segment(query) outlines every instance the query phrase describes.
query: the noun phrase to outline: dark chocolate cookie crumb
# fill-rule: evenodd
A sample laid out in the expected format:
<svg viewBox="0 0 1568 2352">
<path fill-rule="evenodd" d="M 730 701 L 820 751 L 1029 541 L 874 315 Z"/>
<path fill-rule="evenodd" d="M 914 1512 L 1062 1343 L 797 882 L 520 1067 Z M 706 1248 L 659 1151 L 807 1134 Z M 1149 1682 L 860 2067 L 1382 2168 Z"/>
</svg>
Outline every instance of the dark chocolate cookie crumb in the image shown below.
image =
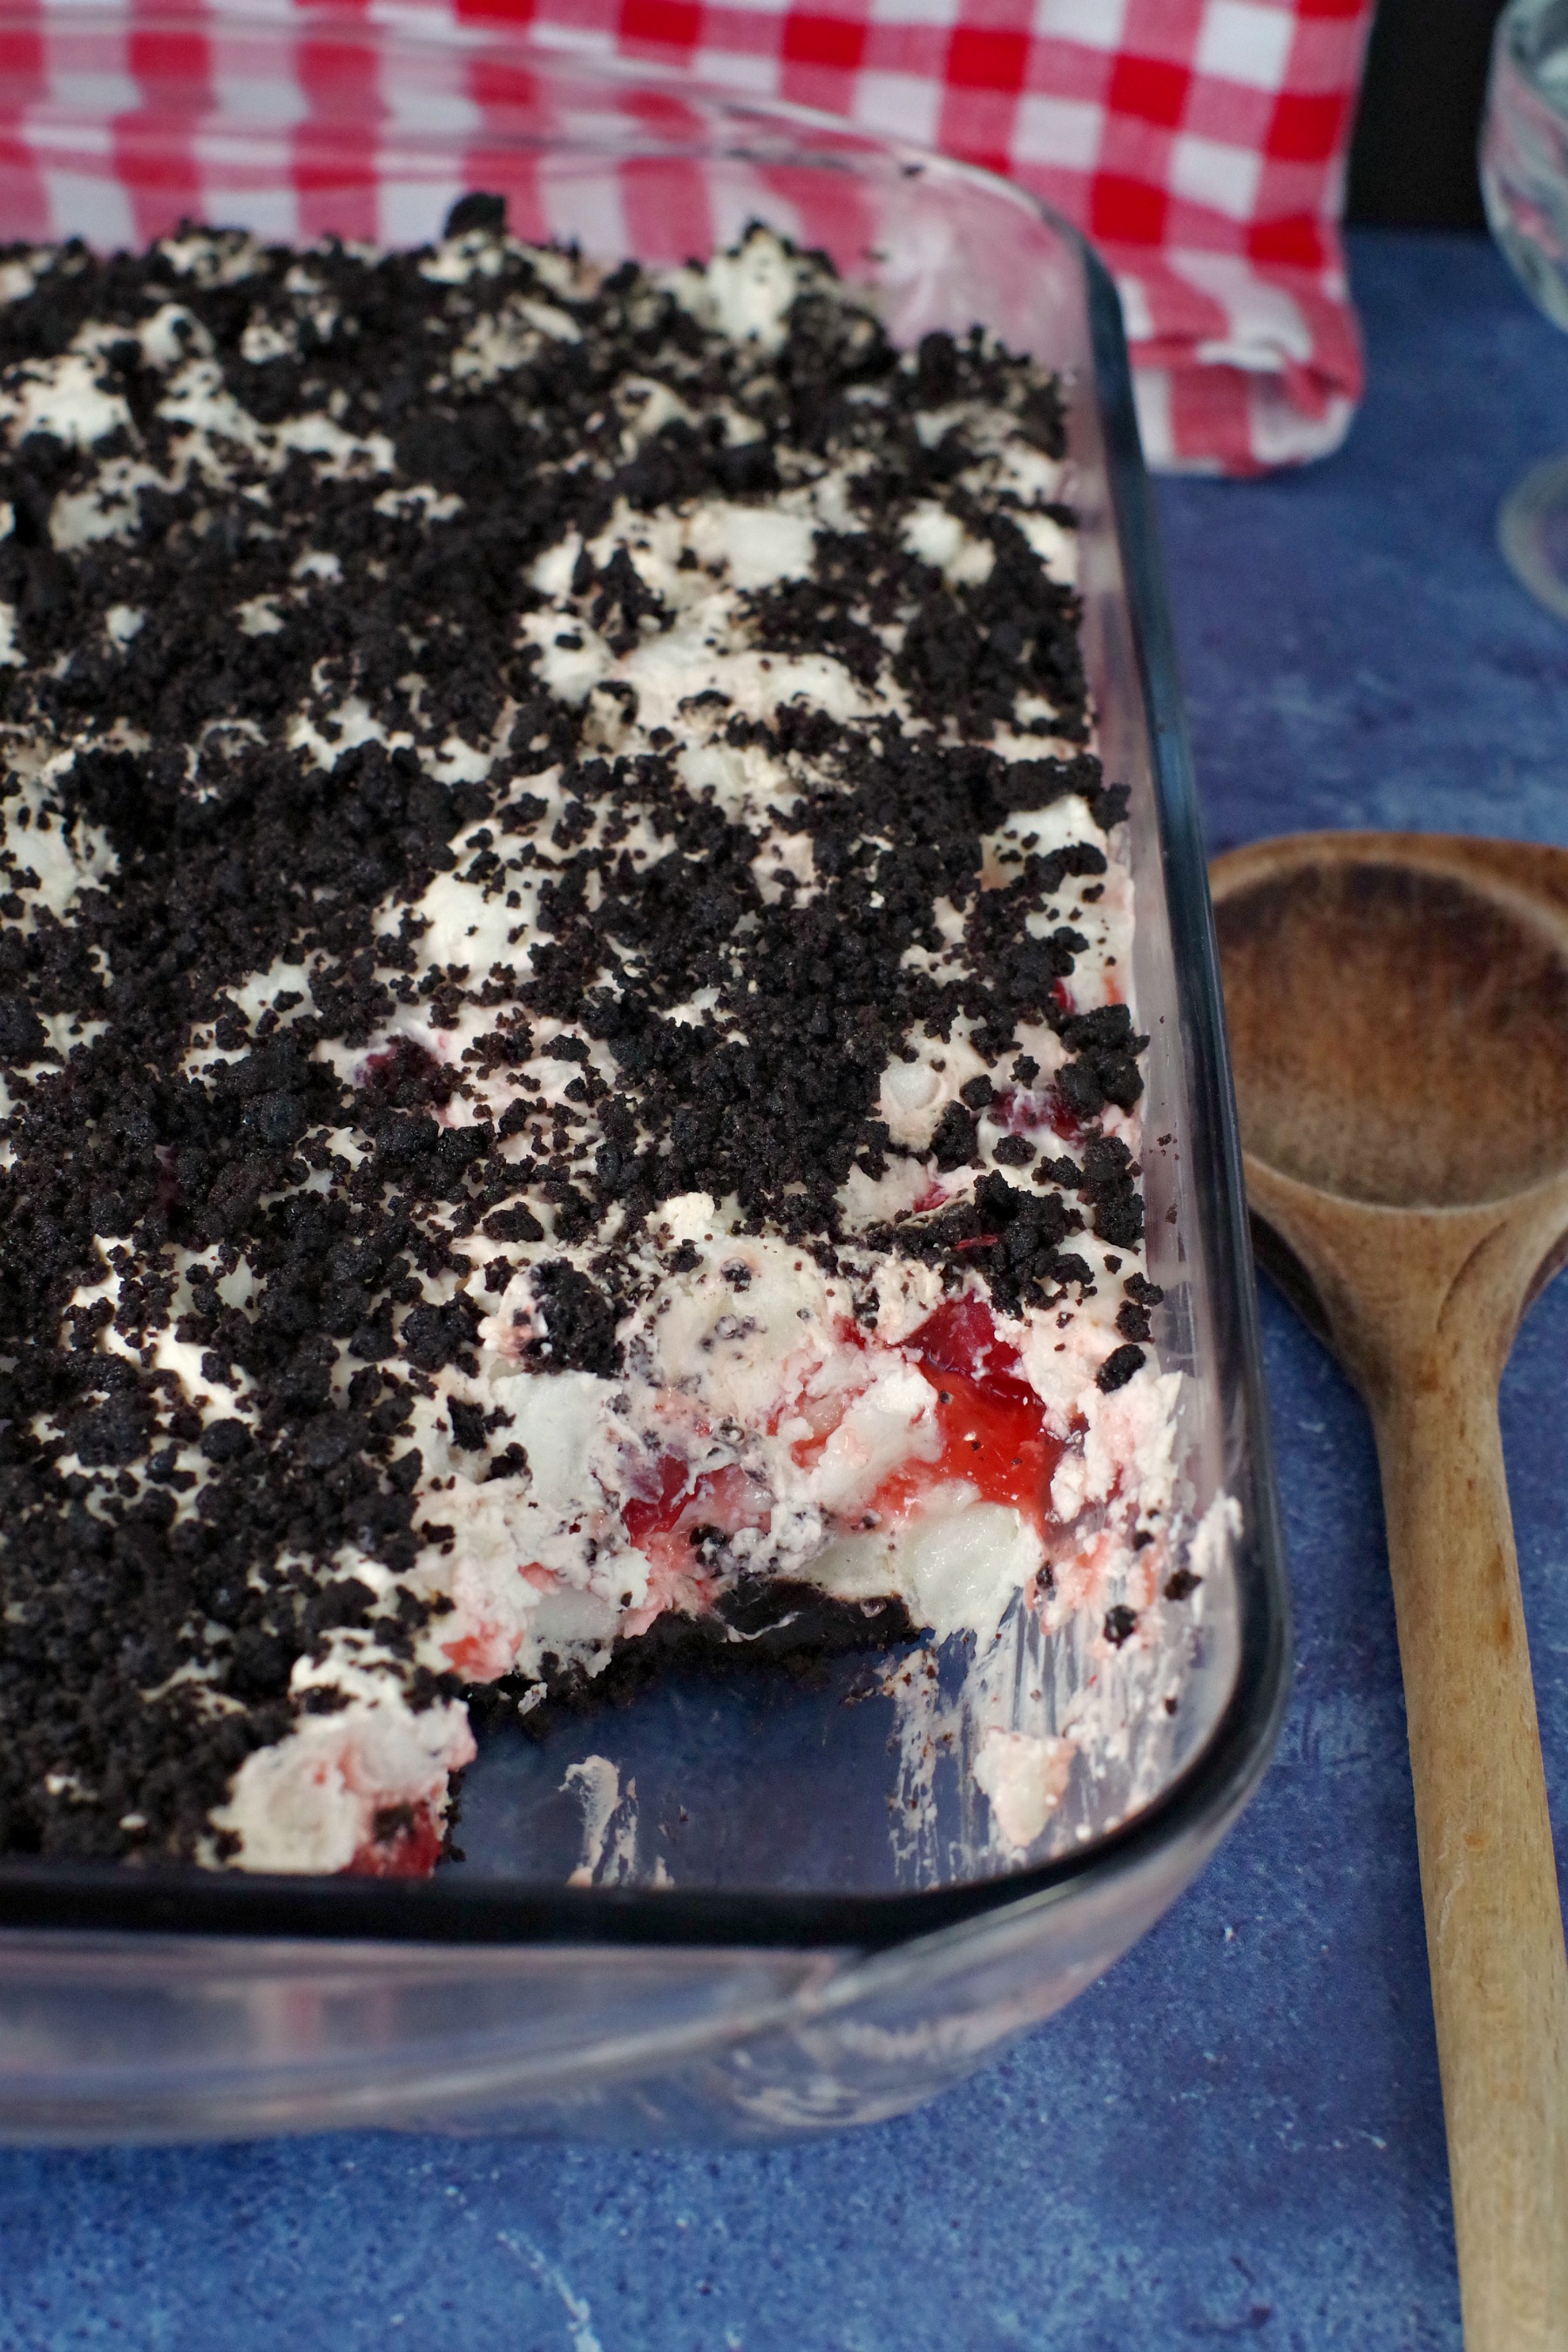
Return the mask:
<svg viewBox="0 0 1568 2352">
<path fill-rule="evenodd" d="M 1110 1393 L 1126 1385 L 1145 1361 L 1145 1350 L 1136 1344 L 1125 1344 L 1115 1349 L 1100 1366 L 1096 1375 L 1096 1383 L 1102 1392 Z"/>
</svg>

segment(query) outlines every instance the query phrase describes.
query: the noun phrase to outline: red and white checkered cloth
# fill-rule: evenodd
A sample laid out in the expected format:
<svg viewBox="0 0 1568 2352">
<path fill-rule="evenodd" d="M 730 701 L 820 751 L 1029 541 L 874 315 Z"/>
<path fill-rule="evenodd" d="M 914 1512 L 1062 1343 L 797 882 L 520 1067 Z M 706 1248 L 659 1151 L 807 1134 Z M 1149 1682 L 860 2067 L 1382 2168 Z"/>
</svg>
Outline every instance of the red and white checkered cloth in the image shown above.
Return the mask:
<svg viewBox="0 0 1568 2352">
<path fill-rule="evenodd" d="M 636 58 L 745 93 L 807 105 L 1009 174 L 1089 233 L 1117 275 L 1130 337 L 1145 452 L 1156 466 L 1245 473 L 1324 455 L 1342 438 L 1362 385 L 1361 354 L 1337 238 L 1344 161 L 1372 0 L 822 0 L 798 6 L 783 0 L 337 0 L 341 14 L 396 24 L 458 20 L 471 31 L 515 26 L 553 49 Z M 0 47 L 11 103 L 0 102 L 0 179 L 13 219 L 31 209 L 38 234 L 62 226 L 50 189 L 69 184 L 70 159 L 49 153 L 22 89 L 47 112 L 51 74 L 68 80 L 74 27 L 87 22 L 72 0 L 36 0 L 29 23 L 4 0 Z M 343 63 L 291 0 L 127 0 L 122 79 L 132 121 L 140 85 L 165 67 L 172 40 L 191 55 L 224 52 L 243 15 L 299 22 L 277 119 L 308 120 Z M 205 201 L 195 130 L 188 189 L 139 182 L 130 147 L 93 167 L 124 174 L 129 233 L 152 234 Z M 395 202 L 371 203 L 365 222 L 312 223 L 308 173 L 296 174 L 297 226 L 386 234 Z M 466 85 L 473 151 L 483 152 L 488 86 L 480 74 Z M 183 29 L 162 33 L 174 8 Z"/>
</svg>

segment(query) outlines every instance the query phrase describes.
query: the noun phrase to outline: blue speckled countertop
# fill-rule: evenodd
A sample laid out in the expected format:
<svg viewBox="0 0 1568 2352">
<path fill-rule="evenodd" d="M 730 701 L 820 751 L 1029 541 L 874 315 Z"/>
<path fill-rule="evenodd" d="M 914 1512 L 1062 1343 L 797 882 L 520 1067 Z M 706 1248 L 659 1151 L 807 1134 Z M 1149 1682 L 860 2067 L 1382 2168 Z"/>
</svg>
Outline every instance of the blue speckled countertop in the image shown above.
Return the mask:
<svg viewBox="0 0 1568 2352">
<path fill-rule="evenodd" d="M 1370 1434 L 1360 1409 L 1323 1354 L 1268 1293 L 1263 1317 L 1297 1612 L 1299 1681 L 1278 1759 L 1250 1812 L 1200 1883 L 1103 1983 L 978 2081 L 919 2116 L 839 2140 L 721 2157 L 368 2137 L 181 2151 L 0 2155 L 0 2352 L 111 2344 L 175 2352 L 413 2347 L 432 2352 L 1156 2352 L 1237 2339 L 1277 2352 L 1458 2352 L 1460 2334 L 1400 1692 Z M 1357 241 L 1356 278 L 1370 346 L 1371 394 L 1344 454 L 1298 478 L 1252 485 L 1165 484 L 1160 498 L 1211 846 L 1301 826 L 1363 824 L 1490 832 L 1568 842 L 1568 630 L 1531 608 L 1492 548 L 1495 502 L 1524 465 L 1568 443 L 1568 342 L 1534 317 L 1484 244 L 1384 234 Z M 1568 1879 L 1568 1498 L 1560 1472 L 1568 1385 L 1568 1281 L 1536 1307 L 1504 1384 L 1504 1424 L 1560 1860 Z"/>
</svg>

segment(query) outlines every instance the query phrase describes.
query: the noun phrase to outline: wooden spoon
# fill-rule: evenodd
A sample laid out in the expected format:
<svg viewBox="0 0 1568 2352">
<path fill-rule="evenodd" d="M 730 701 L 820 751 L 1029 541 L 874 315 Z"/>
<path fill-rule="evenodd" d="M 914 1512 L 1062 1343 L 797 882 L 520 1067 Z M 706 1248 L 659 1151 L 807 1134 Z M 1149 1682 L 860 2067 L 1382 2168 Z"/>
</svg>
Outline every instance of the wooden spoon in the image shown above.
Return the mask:
<svg viewBox="0 0 1568 2352">
<path fill-rule="evenodd" d="M 1250 1203 L 1260 1226 L 1259 1253 L 1327 1339 L 1366 1400 L 1377 1432 L 1405 1701 L 1468 2352 L 1568 2352 L 1568 1969 L 1496 1402 L 1500 1374 L 1525 1306 L 1568 1254 L 1568 850 L 1429 835 L 1348 833 L 1273 839 L 1217 859 L 1212 876 Z"/>
</svg>

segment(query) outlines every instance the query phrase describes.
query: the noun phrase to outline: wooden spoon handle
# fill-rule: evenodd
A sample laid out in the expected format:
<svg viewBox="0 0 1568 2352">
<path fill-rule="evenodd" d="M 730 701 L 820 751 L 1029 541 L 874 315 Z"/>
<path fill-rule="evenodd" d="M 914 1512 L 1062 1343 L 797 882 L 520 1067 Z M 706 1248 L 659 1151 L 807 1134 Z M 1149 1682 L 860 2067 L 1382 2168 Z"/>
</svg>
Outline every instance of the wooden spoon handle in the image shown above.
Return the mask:
<svg viewBox="0 0 1568 2352">
<path fill-rule="evenodd" d="M 1492 1374 L 1459 1352 L 1425 1362 L 1374 1406 L 1405 1695 L 1422 1884 L 1447 2136 L 1467 2352 L 1568 2352 L 1568 1967 Z"/>
</svg>

